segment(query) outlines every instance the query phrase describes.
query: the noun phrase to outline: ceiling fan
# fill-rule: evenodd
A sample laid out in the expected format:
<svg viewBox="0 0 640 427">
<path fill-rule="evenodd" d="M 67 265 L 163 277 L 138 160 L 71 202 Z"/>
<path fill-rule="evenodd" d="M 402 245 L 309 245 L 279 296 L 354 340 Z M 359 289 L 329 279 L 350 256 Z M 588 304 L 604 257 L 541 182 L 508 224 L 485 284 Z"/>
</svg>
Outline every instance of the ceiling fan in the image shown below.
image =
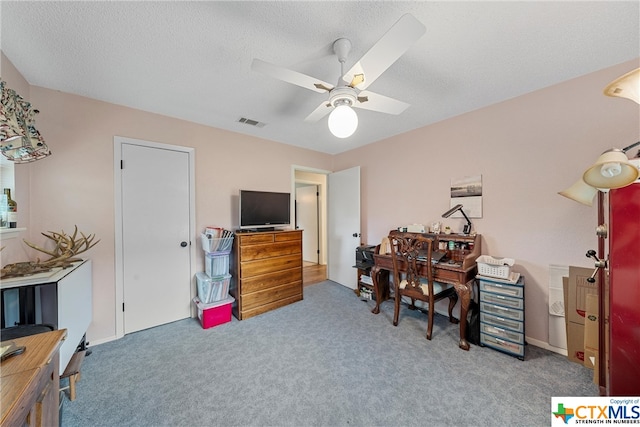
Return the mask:
<svg viewBox="0 0 640 427">
<path fill-rule="evenodd" d="M 329 93 L 329 100 L 323 102 L 304 119 L 308 122 L 316 122 L 331 112 L 328 122 L 331 133 L 340 138 L 350 137 L 355 131 L 359 122 L 353 107 L 397 115 L 403 112 L 410 104 L 366 90 L 372 83 L 416 42 L 427 30 L 412 14 L 404 14 L 345 74 L 344 66 L 351 48 L 351 42 L 345 38 L 337 39 L 332 45 L 341 67 L 341 74 L 335 86 L 310 76 L 257 59 L 252 61 L 252 70 L 259 72 L 289 83 L 321 93 Z"/>
</svg>

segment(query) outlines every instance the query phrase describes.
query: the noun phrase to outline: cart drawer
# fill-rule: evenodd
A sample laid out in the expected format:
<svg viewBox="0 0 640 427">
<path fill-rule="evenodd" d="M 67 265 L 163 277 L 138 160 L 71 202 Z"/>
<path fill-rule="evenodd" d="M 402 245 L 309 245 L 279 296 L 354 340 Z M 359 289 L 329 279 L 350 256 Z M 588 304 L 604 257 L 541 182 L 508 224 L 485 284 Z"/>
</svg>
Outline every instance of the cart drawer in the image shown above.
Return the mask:
<svg viewBox="0 0 640 427">
<path fill-rule="evenodd" d="M 509 296 L 519 298 L 523 298 L 524 294 L 524 287 L 520 286 L 499 283 L 482 280 L 480 280 L 480 289 L 481 293 L 485 292 L 489 292 L 497 294 Z"/>
<path fill-rule="evenodd" d="M 485 313 L 480 313 L 480 317 L 481 323 L 486 323 L 494 325 L 503 328 L 522 333 L 524 332 L 524 323 L 522 322 L 497 316 L 495 316 Z"/>
<path fill-rule="evenodd" d="M 491 304 L 484 302 L 480 302 L 480 311 L 497 316 L 516 320 L 520 321 L 524 320 L 524 310 L 518 310 L 500 306 L 499 305 Z"/>
<path fill-rule="evenodd" d="M 498 294 L 484 292 L 480 294 L 480 300 L 488 303 L 502 306 L 519 310 L 522 310 L 524 306 L 524 300 L 520 298 L 514 298 Z"/>
<path fill-rule="evenodd" d="M 481 321 L 481 332 L 490 335 L 507 340 L 520 344 L 524 344 L 524 334 L 516 332 L 489 324 L 483 323 Z"/>
<path fill-rule="evenodd" d="M 482 333 L 481 334 L 480 339 L 482 344 L 505 352 L 511 354 L 519 356 L 524 356 L 524 345 L 511 342 L 506 340 Z"/>
</svg>

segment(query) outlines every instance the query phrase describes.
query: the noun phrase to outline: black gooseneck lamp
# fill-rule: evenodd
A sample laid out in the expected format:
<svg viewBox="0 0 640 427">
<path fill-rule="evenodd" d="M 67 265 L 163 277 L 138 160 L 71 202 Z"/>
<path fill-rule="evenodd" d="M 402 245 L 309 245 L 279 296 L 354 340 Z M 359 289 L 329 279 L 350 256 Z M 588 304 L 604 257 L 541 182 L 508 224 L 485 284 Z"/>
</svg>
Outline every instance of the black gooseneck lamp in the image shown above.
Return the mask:
<svg viewBox="0 0 640 427">
<path fill-rule="evenodd" d="M 453 207 L 443 214 L 442 215 L 443 218 L 447 218 L 457 211 L 460 211 L 461 213 L 464 217 L 466 219 L 467 223 L 463 228 L 463 234 L 467 235 L 471 233 L 471 231 L 472 225 L 470 220 L 467 216 L 463 210 L 463 205 L 461 204 L 457 204 L 457 205 Z"/>
</svg>

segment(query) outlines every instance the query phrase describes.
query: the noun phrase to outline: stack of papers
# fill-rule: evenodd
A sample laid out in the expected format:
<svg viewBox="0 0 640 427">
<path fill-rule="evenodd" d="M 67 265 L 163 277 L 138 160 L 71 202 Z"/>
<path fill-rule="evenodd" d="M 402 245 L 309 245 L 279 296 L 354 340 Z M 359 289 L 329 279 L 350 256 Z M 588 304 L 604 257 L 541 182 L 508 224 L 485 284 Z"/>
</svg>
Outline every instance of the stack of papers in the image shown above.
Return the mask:
<svg viewBox="0 0 640 427">
<path fill-rule="evenodd" d="M 366 284 L 373 285 L 373 283 L 372 278 L 368 275 L 361 275 L 360 277 L 360 281 Z"/>
<path fill-rule="evenodd" d="M 218 237 L 210 233 L 201 233 L 201 240 L 202 246 L 204 251 L 209 252 L 221 252 L 230 251 L 233 243 L 234 233 L 229 230 L 222 230 Z"/>
</svg>

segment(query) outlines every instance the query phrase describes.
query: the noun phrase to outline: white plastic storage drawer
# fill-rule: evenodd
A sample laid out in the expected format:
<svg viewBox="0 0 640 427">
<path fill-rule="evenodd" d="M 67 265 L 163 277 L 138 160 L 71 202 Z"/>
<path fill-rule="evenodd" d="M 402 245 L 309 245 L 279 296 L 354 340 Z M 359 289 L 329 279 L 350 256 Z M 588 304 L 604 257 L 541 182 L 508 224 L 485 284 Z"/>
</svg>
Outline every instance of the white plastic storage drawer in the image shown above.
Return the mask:
<svg viewBox="0 0 640 427">
<path fill-rule="evenodd" d="M 513 298 L 501 295 L 484 292 L 480 294 L 480 300 L 485 302 L 515 309 L 522 310 L 524 306 L 524 300 L 520 298 Z"/>
<path fill-rule="evenodd" d="M 497 294 L 520 298 L 524 298 L 524 287 L 522 286 L 513 285 L 494 282 L 484 280 L 480 280 L 480 289 L 481 293 L 485 292 L 489 292 Z"/>
<path fill-rule="evenodd" d="M 524 333 L 524 324 L 523 322 L 491 315 L 486 313 L 480 313 L 480 317 L 481 323 L 488 323 L 503 328 L 509 329 L 517 332 Z"/>
<path fill-rule="evenodd" d="M 480 307 L 481 312 L 483 312 L 495 315 L 501 317 L 509 318 L 514 320 L 523 321 L 524 319 L 524 310 L 517 310 L 492 304 L 481 302 Z"/>
<path fill-rule="evenodd" d="M 489 324 L 481 323 L 481 332 L 490 335 L 508 340 L 514 342 L 521 344 L 524 344 L 524 334 L 516 332 Z"/>
<path fill-rule="evenodd" d="M 524 357 L 524 345 L 508 341 L 500 338 L 485 334 L 486 333 L 481 333 L 480 336 L 481 344 L 486 345 L 505 352 L 522 357 Z"/>
</svg>

